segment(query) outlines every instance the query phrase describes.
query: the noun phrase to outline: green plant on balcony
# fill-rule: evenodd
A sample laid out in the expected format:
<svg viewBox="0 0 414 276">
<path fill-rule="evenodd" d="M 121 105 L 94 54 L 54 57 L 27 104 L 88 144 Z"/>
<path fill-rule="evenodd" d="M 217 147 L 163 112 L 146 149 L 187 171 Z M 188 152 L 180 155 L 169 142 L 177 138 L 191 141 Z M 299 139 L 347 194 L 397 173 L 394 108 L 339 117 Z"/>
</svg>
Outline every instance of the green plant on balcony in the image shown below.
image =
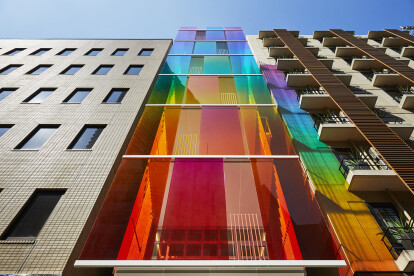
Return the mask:
<svg viewBox="0 0 414 276">
<path fill-rule="evenodd" d="M 407 221 L 404 216 L 400 211 L 399 214 L 399 218 L 387 217 L 384 218 L 384 222 L 387 226 L 386 233 L 378 233 L 386 235 L 389 240 L 394 243 L 398 243 L 402 245 L 406 250 L 414 250 L 413 242 L 414 240 L 414 233 L 413 229 L 414 225 L 414 220 Z"/>
</svg>

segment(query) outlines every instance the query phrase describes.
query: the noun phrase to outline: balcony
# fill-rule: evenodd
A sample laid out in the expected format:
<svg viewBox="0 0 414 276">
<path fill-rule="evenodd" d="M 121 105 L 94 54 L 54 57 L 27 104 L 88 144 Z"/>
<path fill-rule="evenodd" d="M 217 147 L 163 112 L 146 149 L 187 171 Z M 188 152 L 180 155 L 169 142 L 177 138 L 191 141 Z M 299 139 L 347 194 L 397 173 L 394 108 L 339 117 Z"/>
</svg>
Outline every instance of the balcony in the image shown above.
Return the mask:
<svg viewBox="0 0 414 276">
<path fill-rule="evenodd" d="M 384 89 L 385 92 L 390 96 L 397 102 L 399 103 L 399 107 L 405 109 L 413 109 L 414 107 L 414 88 L 410 86 L 398 86 L 400 87 L 389 89 Z"/>
<path fill-rule="evenodd" d="M 384 37 L 382 40 L 381 46 L 384 47 L 394 48 L 405 47 L 412 45 L 413 44 L 404 39 L 397 37 Z"/>
<path fill-rule="evenodd" d="M 278 58 L 276 62 L 277 67 L 278 69 L 283 71 L 290 70 L 294 69 L 303 70 L 305 69 L 301 62 L 298 59 L 294 58 Z M 325 65 L 328 69 L 331 69 L 333 64 L 333 59 L 318 59 L 321 63 Z"/>
<path fill-rule="evenodd" d="M 357 48 L 352 46 L 348 46 L 342 47 L 342 46 L 340 47 L 336 47 L 335 54 L 336 57 L 357 57 L 359 58 L 365 55 L 367 55 Z M 387 48 L 385 47 L 377 47 L 377 49 L 383 51 L 385 54 L 385 52 Z"/>
<path fill-rule="evenodd" d="M 359 147 L 349 148 L 334 149 L 334 152 L 340 164 L 339 166 L 339 170 L 345 177 L 349 185 L 348 190 L 353 192 L 362 191 L 383 191 L 387 190 L 394 191 L 406 191 L 406 187 L 398 177 L 396 173 L 390 169 L 384 161 L 372 147 L 368 150 Z"/>
<path fill-rule="evenodd" d="M 323 48 L 324 47 L 332 48 L 335 47 L 343 47 L 349 45 L 351 45 L 340 37 L 324 37 L 322 41 Z M 368 40 L 365 38 L 358 38 L 361 40 L 366 42 Z"/>
<path fill-rule="evenodd" d="M 273 30 L 260 30 L 259 33 L 259 39 L 270 38 L 275 38 L 277 37 Z M 298 37 L 299 35 L 299 31 L 289 31 L 294 37 Z"/>
<path fill-rule="evenodd" d="M 301 109 L 310 111 L 321 110 L 334 110 L 338 108 L 334 102 L 328 94 L 321 88 L 307 88 L 305 89 L 301 89 L 295 90 Z M 353 91 L 356 96 L 366 105 L 370 108 L 374 107 L 378 97 L 367 92 L 359 90 Z"/>
<path fill-rule="evenodd" d="M 275 58 L 293 58 L 293 55 L 289 48 L 285 47 L 269 47 L 269 56 Z M 306 47 L 313 55 L 317 56 L 319 51 L 319 48 L 315 47 Z"/>
<path fill-rule="evenodd" d="M 360 71 L 360 73 L 364 75 L 368 80 L 372 81 L 372 85 L 376 87 L 390 87 L 403 86 L 407 86 L 411 84 L 411 82 L 397 73 L 388 69 L 385 69 L 381 70 L 376 70 Z"/>
<path fill-rule="evenodd" d="M 410 58 L 414 58 L 414 46 L 411 46 L 407 47 L 403 47 L 402 51 L 401 52 L 401 57 Z"/>
<path fill-rule="evenodd" d="M 353 70 L 364 71 L 371 70 L 380 71 L 386 69 L 387 67 L 375 59 L 371 58 L 364 57 L 362 58 L 353 58 L 351 65 L 351 69 Z M 409 64 L 410 60 L 406 59 L 402 59 L 404 60 L 398 60 L 400 61 L 407 65 Z"/>
<path fill-rule="evenodd" d="M 347 117 L 342 114 L 338 115 L 331 112 L 320 114 L 313 114 L 312 116 L 315 123 L 314 125 L 318 132 L 319 140 L 326 143 L 333 142 L 343 142 L 354 141 L 363 142 L 365 139 L 355 126 Z M 406 123 L 403 119 L 396 116 L 386 116 L 378 115 L 384 122 L 389 127 L 403 140 L 408 141 L 414 129 L 413 125 Z"/>
<path fill-rule="evenodd" d="M 282 40 L 278 37 L 267 37 L 263 38 L 263 47 L 281 47 L 285 46 L 285 45 Z M 305 46 L 307 45 L 307 40 L 309 39 L 302 37 L 297 38 L 297 39 L 301 44 Z"/>
<path fill-rule="evenodd" d="M 328 31 L 314 31 L 313 35 L 313 39 L 314 39 L 318 40 L 322 42 L 323 38 L 328 37 L 333 37 L 335 36 L 332 32 Z M 354 35 L 354 31 L 345 31 L 347 32 L 353 35 Z"/>
<path fill-rule="evenodd" d="M 285 72 L 287 85 L 292 88 L 297 87 L 318 87 L 319 85 L 312 75 L 309 72 L 305 71 L 287 71 L 289 72 Z M 344 85 L 349 86 L 351 81 L 352 75 L 348 74 L 334 74 Z"/>
</svg>

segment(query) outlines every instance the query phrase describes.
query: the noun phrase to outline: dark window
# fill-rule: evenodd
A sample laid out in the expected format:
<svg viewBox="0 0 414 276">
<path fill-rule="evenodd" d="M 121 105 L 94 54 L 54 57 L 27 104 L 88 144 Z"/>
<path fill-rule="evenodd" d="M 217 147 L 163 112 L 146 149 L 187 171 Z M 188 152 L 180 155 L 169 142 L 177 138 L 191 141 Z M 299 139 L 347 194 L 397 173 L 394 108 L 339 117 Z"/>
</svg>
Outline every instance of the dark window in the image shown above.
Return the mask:
<svg viewBox="0 0 414 276">
<path fill-rule="evenodd" d="M 18 89 L 16 88 L 4 88 L 0 89 L 0 101 L 2 100 L 11 94 Z"/>
<path fill-rule="evenodd" d="M 22 66 L 23 65 L 9 65 L 0 70 L 0 74 L 3 75 L 9 74 L 10 73 Z"/>
<path fill-rule="evenodd" d="M 42 73 L 52 66 L 53 65 L 40 65 L 36 67 L 28 72 L 26 73 L 29 74 L 38 75 Z"/>
<path fill-rule="evenodd" d="M 69 95 L 64 101 L 66 103 L 81 103 L 85 98 L 91 91 L 93 89 L 79 88 L 78 88 Z"/>
<path fill-rule="evenodd" d="M 85 54 L 85 55 L 90 56 L 95 56 L 99 54 L 103 49 L 101 48 L 97 49 L 99 48 L 95 48 L 93 49 L 92 49 Z"/>
<path fill-rule="evenodd" d="M 127 93 L 128 89 L 120 89 L 114 88 L 116 89 L 112 89 L 103 102 L 106 103 L 120 103 L 126 94 L 126 91 Z"/>
<path fill-rule="evenodd" d="M 60 126 L 56 125 L 40 125 L 34 129 L 16 148 L 17 149 L 37 149 L 41 148 L 44 143 L 48 140 L 57 129 Z"/>
<path fill-rule="evenodd" d="M 52 48 L 41 48 L 37 50 L 34 52 L 30 54 L 32 55 L 38 56 L 42 55 L 50 50 Z"/>
<path fill-rule="evenodd" d="M 65 69 L 65 70 L 60 73 L 62 74 L 69 75 L 73 75 L 80 70 L 83 66 L 84 65 L 70 65 L 70 66 Z"/>
<path fill-rule="evenodd" d="M 4 55 L 8 55 L 12 56 L 17 54 L 21 52 L 27 48 L 16 48 L 12 50 L 4 54 Z"/>
<path fill-rule="evenodd" d="M 141 65 L 130 65 L 127 70 L 126 70 L 124 74 L 127 75 L 138 75 L 142 69 L 144 67 Z"/>
<path fill-rule="evenodd" d="M 68 148 L 69 149 L 91 149 L 104 129 L 106 125 L 87 125 L 83 127 L 83 128 Z"/>
<path fill-rule="evenodd" d="M 115 50 L 112 54 L 112 55 L 117 56 L 121 56 L 125 55 L 125 53 L 129 50 L 125 48 L 119 48 Z"/>
<path fill-rule="evenodd" d="M 154 49 L 145 48 L 143 49 L 139 52 L 140 57 L 141 56 L 150 56 L 152 53 Z"/>
<path fill-rule="evenodd" d="M 2 238 L 4 240 L 10 239 L 29 238 L 36 238 L 45 224 L 47 220 L 57 204 L 59 200 L 65 192 L 63 191 L 58 191 L 36 190 L 32 196 L 12 223 L 11 225 Z"/>
<path fill-rule="evenodd" d="M 67 48 L 63 50 L 56 55 L 58 55 L 67 56 L 76 50 L 76 48 Z"/>
<path fill-rule="evenodd" d="M 42 88 L 38 90 L 29 97 L 22 102 L 26 103 L 40 103 L 44 101 L 51 93 L 57 89 L 54 88 Z"/>
<path fill-rule="evenodd" d="M 0 125 L 0 137 L 6 133 L 7 131 L 11 129 L 13 125 Z"/>
<path fill-rule="evenodd" d="M 105 75 L 112 69 L 113 65 L 102 65 L 98 67 L 92 74 L 99 75 Z"/>
</svg>

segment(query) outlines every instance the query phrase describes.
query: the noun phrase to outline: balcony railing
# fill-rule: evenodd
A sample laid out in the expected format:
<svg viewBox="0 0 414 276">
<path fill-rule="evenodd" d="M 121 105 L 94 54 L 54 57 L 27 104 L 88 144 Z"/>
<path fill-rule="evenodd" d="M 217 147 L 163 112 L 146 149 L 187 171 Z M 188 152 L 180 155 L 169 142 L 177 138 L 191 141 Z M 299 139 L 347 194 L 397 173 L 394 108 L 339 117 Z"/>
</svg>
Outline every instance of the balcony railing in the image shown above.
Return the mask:
<svg viewBox="0 0 414 276">
<path fill-rule="evenodd" d="M 297 96 L 297 100 L 299 101 L 301 96 L 304 95 L 322 95 L 327 94 L 323 89 L 318 87 L 314 88 L 312 87 L 308 87 L 310 88 L 302 89 L 296 89 L 295 92 Z"/>
<path fill-rule="evenodd" d="M 312 117 L 314 124 L 315 129 L 318 130 L 320 125 L 323 124 L 350 124 L 352 123 L 349 119 L 348 117 L 336 115 L 334 114 L 313 114 Z"/>
<path fill-rule="evenodd" d="M 381 70 L 364 71 L 360 71 L 360 73 L 361 73 L 370 81 L 372 81 L 375 74 L 394 74 L 396 73 L 390 70 L 384 69 L 386 70 L 379 71 Z"/>
<path fill-rule="evenodd" d="M 385 92 L 390 96 L 396 101 L 399 103 L 401 102 L 403 96 L 406 95 L 414 95 L 414 90 L 413 90 L 410 88 L 396 88 L 394 89 L 385 89 Z"/>
<path fill-rule="evenodd" d="M 413 229 L 405 227 L 388 227 L 384 229 L 382 234 L 383 236 L 381 240 L 386 246 L 394 258 L 396 260 L 403 250 L 414 250 L 414 234 Z"/>
<path fill-rule="evenodd" d="M 375 158 L 369 157 L 364 158 L 354 157 L 342 157 L 340 163 L 339 170 L 343 175 L 346 178 L 349 172 L 355 170 L 390 170 L 389 166 L 388 166 L 379 156 Z"/>
</svg>

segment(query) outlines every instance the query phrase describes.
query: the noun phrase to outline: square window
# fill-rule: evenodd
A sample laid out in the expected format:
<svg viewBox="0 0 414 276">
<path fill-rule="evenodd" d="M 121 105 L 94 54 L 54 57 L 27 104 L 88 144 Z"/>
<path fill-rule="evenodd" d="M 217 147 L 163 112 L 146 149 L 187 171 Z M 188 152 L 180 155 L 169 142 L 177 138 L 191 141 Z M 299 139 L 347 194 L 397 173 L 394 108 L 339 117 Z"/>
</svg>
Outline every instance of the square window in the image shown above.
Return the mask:
<svg viewBox="0 0 414 276">
<path fill-rule="evenodd" d="M 10 51 L 5 53 L 4 55 L 14 56 L 15 55 L 21 52 L 27 48 L 16 48 Z"/>
<path fill-rule="evenodd" d="M 77 88 L 62 102 L 67 103 L 81 103 L 92 90 L 93 89 L 85 88 Z"/>
<path fill-rule="evenodd" d="M 83 128 L 68 148 L 69 149 L 92 149 L 93 145 L 94 145 L 106 126 L 107 125 L 85 125 Z"/>
<path fill-rule="evenodd" d="M 13 125 L 0 125 L 0 137 L 4 135 L 7 131 L 11 129 Z"/>
<path fill-rule="evenodd" d="M 52 92 L 56 90 L 55 88 L 42 88 L 38 90 L 25 100 L 22 102 L 27 103 L 42 103 Z"/>
<path fill-rule="evenodd" d="M 6 75 L 12 72 L 22 66 L 23 65 L 9 65 L 0 70 L 0 75 Z"/>
<path fill-rule="evenodd" d="M 67 56 L 76 50 L 76 48 L 67 48 L 63 50 L 56 55 Z"/>
<path fill-rule="evenodd" d="M 124 74 L 127 75 L 138 75 L 142 69 L 143 67 L 143 65 L 130 65 L 127 70 L 126 70 Z"/>
<path fill-rule="evenodd" d="M 51 137 L 54 132 L 58 129 L 59 125 L 40 125 L 34 129 L 16 148 L 17 149 L 40 149 L 47 140 Z"/>
<path fill-rule="evenodd" d="M 98 67 L 92 74 L 97 75 L 106 75 L 113 67 L 113 65 L 102 65 Z"/>
<path fill-rule="evenodd" d="M 39 49 L 34 52 L 29 55 L 32 55 L 38 56 L 42 55 L 52 49 L 50 48 L 41 48 Z"/>
<path fill-rule="evenodd" d="M 11 94 L 18 89 L 16 88 L 4 88 L 0 89 L 0 101 L 2 100 Z"/>
<path fill-rule="evenodd" d="M 92 49 L 85 54 L 87 56 L 95 56 L 99 54 L 103 49 L 101 48 L 94 48 Z"/>
<path fill-rule="evenodd" d="M 110 91 L 110 92 L 106 97 L 103 102 L 104 103 L 121 103 L 122 100 L 125 96 L 128 89 L 123 89 L 115 88 Z"/>
<path fill-rule="evenodd" d="M 81 69 L 84 65 L 70 65 L 70 66 L 65 69 L 65 70 L 61 72 L 61 74 L 68 75 L 73 75 Z"/>
<path fill-rule="evenodd" d="M 139 56 L 150 56 L 152 53 L 154 49 L 150 48 L 146 48 L 142 49 L 139 53 Z"/>
<path fill-rule="evenodd" d="M 115 50 L 112 54 L 114 56 L 124 56 L 128 50 L 127 48 L 119 48 Z"/>
<path fill-rule="evenodd" d="M 53 65 L 40 65 L 36 67 L 28 72 L 26 73 L 29 74 L 34 75 L 38 75 L 42 73 L 52 66 Z"/>
</svg>

